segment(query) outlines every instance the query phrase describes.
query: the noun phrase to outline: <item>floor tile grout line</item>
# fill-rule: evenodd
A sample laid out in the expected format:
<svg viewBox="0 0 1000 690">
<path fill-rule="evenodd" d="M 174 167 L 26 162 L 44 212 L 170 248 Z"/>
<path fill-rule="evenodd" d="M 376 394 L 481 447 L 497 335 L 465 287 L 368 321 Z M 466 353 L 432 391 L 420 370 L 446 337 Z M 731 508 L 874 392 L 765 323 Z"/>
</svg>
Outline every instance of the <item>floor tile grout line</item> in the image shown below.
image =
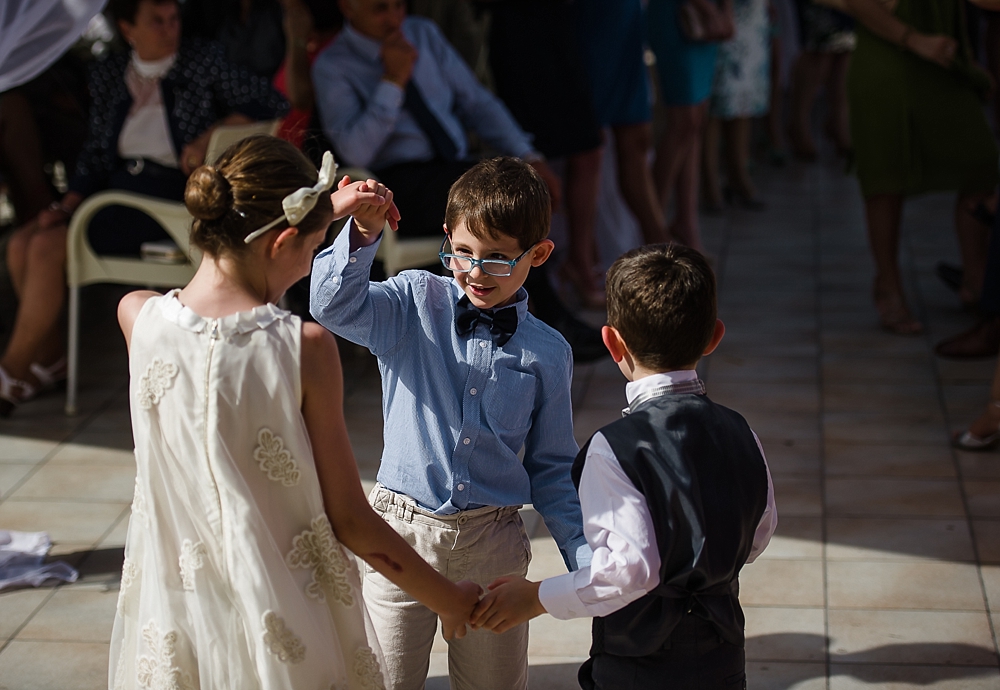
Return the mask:
<svg viewBox="0 0 1000 690">
<path fill-rule="evenodd" d="M 976 518 L 973 517 L 962 469 L 956 450 L 950 447 L 950 455 L 956 475 L 955 479 L 965 513 L 966 522 L 976 563 L 976 570 L 987 621 L 992 639 L 994 656 L 997 661 L 994 667 L 1000 671 L 1000 646 L 997 629 L 994 623 L 990 602 L 982 572 L 983 564 L 977 539 L 975 527 Z M 923 295 L 916 273 L 915 259 L 911 233 L 903 233 L 901 244 L 905 247 L 908 260 L 907 270 L 915 297 L 926 322 L 926 312 Z M 937 356 L 931 356 L 931 368 L 939 405 L 944 417 L 944 430 L 946 438 L 950 438 L 951 428 L 951 419 L 944 390 L 939 362 Z M 932 348 L 930 330 L 926 329 L 923 338 L 928 349 Z"/>
<path fill-rule="evenodd" d="M 810 233 L 812 237 L 814 286 L 813 301 L 816 341 L 816 372 L 817 416 L 816 420 L 818 440 L 820 523 L 823 600 L 824 648 L 825 690 L 831 690 L 831 643 L 829 594 L 827 509 L 826 498 L 826 467 L 825 400 L 824 389 L 825 385 L 823 332 L 824 327 L 822 293 L 824 266 L 822 258 L 822 245 L 821 204 L 817 188 L 819 183 L 817 177 L 819 173 L 814 168 L 809 175 L 809 189 L 811 194 Z"/>
<path fill-rule="evenodd" d="M 52 598 L 58 588 L 53 588 L 43 600 L 38 604 L 18 627 L 12 632 L 8 638 L 0 647 L 0 656 L 4 653 L 11 643 L 16 639 L 18 634 L 29 624 L 38 613 Z"/>
<path fill-rule="evenodd" d="M 40 471 L 65 444 L 70 443 L 99 416 L 109 409 L 113 401 L 121 392 L 123 388 L 127 390 L 128 386 L 127 382 L 113 390 L 103 402 L 96 409 L 86 416 L 53 447 L 41 461 L 37 462 L 29 472 L 11 487 L 11 489 L 0 498 L 0 506 L 7 501 L 28 481 Z"/>
</svg>

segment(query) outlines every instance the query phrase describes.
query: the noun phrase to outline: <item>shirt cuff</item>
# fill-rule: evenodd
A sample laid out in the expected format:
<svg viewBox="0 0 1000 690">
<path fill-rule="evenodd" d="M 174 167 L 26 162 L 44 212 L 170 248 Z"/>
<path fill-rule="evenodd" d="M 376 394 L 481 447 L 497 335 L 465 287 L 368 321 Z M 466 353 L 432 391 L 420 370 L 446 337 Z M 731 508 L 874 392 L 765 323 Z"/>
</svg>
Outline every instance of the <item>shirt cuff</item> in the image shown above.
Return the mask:
<svg viewBox="0 0 1000 690">
<path fill-rule="evenodd" d="M 538 594 L 540 602 L 545 610 L 556 619 L 565 620 L 590 616 L 577 593 L 575 581 L 575 574 L 581 571 L 575 571 L 543 580 L 540 584 Z"/>
<path fill-rule="evenodd" d="M 580 544 L 575 547 L 574 553 L 575 569 L 578 570 L 585 567 L 588 567 L 591 563 L 593 555 L 593 551 L 590 545 L 584 539 Z"/>
<path fill-rule="evenodd" d="M 372 102 L 381 107 L 389 111 L 398 111 L 402 106 L 404 100 L 405 94 L 403 89 L 397 85 L 384 79 L 380 80 L 373 93 Z"/>
</svg>

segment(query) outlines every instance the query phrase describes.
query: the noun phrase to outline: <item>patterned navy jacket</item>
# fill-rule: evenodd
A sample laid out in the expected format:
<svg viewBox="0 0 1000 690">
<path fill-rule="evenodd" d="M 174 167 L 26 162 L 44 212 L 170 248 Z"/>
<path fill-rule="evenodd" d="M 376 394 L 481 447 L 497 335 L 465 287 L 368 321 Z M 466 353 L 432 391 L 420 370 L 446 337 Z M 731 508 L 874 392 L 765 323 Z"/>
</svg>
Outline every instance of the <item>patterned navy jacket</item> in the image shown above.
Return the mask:
<svg viewBox="0 0 1000 690">
<path fill-rule="evenodd" d="M 247 69 L 228 62 L 220 45 L 200 40 L 183 41 L 174 65 L 161 81 L 161 88 L 174 150 L 179 156 L 184 146 L 225 116 L 237 111 L 255 120 L 272 119 L 287 113 L 288 104 L 270 85 L 266 79 L 252 74 Z M 124 164 L 117 151 L 118 140 L 132 102 L 125 80 L 125 72 L 130 60 L 130 52 L 113 54 L 92 66 L 89 77 L 90 97 L 90 134 L 77 162 L 70 189 L 86 196 L 107 187 L 109 175 Z"/>
</svg>

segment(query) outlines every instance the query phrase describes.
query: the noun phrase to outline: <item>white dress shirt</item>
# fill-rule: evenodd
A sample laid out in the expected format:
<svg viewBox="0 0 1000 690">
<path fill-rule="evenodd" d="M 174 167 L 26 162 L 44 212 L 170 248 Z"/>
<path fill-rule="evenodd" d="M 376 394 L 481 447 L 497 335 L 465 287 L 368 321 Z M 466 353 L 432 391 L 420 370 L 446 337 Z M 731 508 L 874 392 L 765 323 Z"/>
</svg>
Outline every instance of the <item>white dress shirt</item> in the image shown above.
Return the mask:
<svg viewBox="0 0 1000 690">
<path fill-rule="evenodd" d="M 539 600 L 549 614 L 558 619 L 566 619 L 609 615 L 650 592 L 659 584 L 660 559 L 653 522 L 645 498 L 626 475 L 604 436 L 598 431 L 591 440 L 578 489 L 586 538 L 593 551 L 591 564 L 576 571 L 543 580 L 539 590 Z M 627 384 L 626 395 L 629 405 L 642 394 L 659 387 L 697 379 L 696 370 L 685 370 L 652 375 Z M 756 530 L 748 562 L 752 562 L 766 547 L 777 524 L 772 481 L 765 459 L 768 485 L 767 505 Z M 764 457 L 759 440 L 753 435 Z"/>
</svg>

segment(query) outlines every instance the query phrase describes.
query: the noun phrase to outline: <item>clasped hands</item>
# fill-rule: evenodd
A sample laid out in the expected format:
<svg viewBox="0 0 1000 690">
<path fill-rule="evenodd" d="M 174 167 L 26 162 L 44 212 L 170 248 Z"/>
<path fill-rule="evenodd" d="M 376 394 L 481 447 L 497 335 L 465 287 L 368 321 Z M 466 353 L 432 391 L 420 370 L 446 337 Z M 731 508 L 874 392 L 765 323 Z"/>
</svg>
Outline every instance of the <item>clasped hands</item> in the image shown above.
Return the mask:
<svg viewBox="0 0 1000 690">
<path fill-rule="evenodd" d="M 357 182 L 353 182 L 346 176 L 339 181 L 337 191 L 330 195 L 333 208 L 333 219 L 336 220 L 349 215 L 353 217 L 355 224 L 361 235 L 371 242 L 377 239 L 387 222 L 391 230 L 397 230 L 400 214 L 393 200 L 393 193 L 384 185 L 373 179 Z"/>
<path fill-rule="evenodd" d="M 498 634 L 503 633 L 539 615 L 546 613 L 538 598 L 539 583 L 529 581 L 521 577 L 509 576 L 498 578 L 488 586 L 488 593 L 480 600 L 481 588 L 473 583 L 466 581 L 458 583 L 464 594 L 475 592 L 476 600 L 471 608 L 467 597 L 463 597 L 463 602 L 456 602 L 457 611 L 448 616 L 441 615 L 445 640 L 464 637 L 467 623 L 473 630 L 486 629 Z M 465 613 L 464 618 L 460 611 L 464 609 Z"/>
</svg>

